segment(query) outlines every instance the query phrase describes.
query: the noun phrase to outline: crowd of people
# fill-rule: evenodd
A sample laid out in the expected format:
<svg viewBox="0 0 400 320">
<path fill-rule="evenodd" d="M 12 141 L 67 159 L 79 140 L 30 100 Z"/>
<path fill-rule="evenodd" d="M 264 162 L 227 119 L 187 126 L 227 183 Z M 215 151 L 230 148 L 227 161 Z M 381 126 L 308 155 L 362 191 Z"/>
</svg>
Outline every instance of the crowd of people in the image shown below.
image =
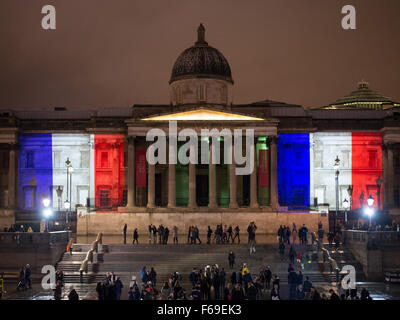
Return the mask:
<svg viewBox="0 0 400 320">
<path fill-rule="evenodd" d="M 207 244 L 215 243 L 216 244 L 234 244 L 237 238 L 237 244 L 240 244 L 240 229 L 237 224 L 234 229 L 232 225 L 226 226 L 228 225 L 218 224 L 214 231 L 209 225 L 206 232 Z M 166 226 L 160 225 L 158 226 L 151 224 L 148 227 L 148 244 L 168 244 L 170 229 Z M 201 244 L 200 233 L 199 229 L 196 224 L 188 227 L 187 240 L 187 244 Z M 249 238 L 248 242 L 250 246 L 250 254 L 255 253 L 255 235 L 257 227 L 253 221 L 248 226 L 247 230 Z M 173 244 L 179 244 L 178 235 L 178 227 L 174 225 L 172 229 L 173 237 Z M 133 232 L 133 239 L 132 244 L 139 244 L 139 235 L 138 230 L 136 227 Z M 123 243 L 127 244 L 127 223 L 123 227 Z"/>
</svg>

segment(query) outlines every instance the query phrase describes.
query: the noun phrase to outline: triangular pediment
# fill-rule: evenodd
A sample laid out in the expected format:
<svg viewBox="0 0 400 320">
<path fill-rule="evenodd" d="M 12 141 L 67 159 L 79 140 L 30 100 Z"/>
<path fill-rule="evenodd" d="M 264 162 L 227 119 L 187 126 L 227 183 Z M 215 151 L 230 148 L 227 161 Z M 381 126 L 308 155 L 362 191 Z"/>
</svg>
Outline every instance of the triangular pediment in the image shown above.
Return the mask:
<svg viewBox="0 0 400 320">
<path fill-rule="evenodd" d="M 219 111 L 207 109 L 195 109 L 197 110 L 192 110 L 172 113 L 168 114 L 153 116 L 144 118 L 141 120 L 152 121 L 212 121 L 232 121 L 236 120 L 241 121 L 259 121 L 264 119 L 252 116 L 228 112 Z"/>
</svg>

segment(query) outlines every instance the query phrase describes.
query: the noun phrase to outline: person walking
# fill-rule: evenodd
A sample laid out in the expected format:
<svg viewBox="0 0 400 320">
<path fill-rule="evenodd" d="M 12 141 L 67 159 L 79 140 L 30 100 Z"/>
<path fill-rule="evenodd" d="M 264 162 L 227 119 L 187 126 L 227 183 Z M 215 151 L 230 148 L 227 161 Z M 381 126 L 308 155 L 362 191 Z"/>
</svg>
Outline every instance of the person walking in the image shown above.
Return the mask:
<svg viewBox="0 0 400 320">
<path fill-rule="evenodd" d="M 238 238 L 238 244 L 240 244 L 240 230 L 238 225 L 237 225 L 234 230 L 235 234 L 234 232 L 234 236 L 232 240 L 232 243 L 234 243 L 235 239 Z"/>
<path fill-rule="evenodd" d="M 197 224 L 194 229 L 195 231 L 195 241 L 198 240 L 199 242 L 200 245 L 202 243 L 199 237 L 199 230 L 197 226 Z"/>
<path fill-rule="evenodd" d="M 123 228 L 123 244 L 126 244 L 127 230 L 127 224 L 125 224 Z"/>
<path fill-rule="evenodd" d="M 27 289 L 31 289 L 31 269 L 29 264 L 27 264 L 25 268 L 25 285 Z"/>
<path fill-rule="evenodd" d="M 134 229 L 133 238 L 133 244 L 134 244 L 136 240 L 137 245 L 138 243 L 138 237 L 139 237 L 137 228 Z"/>
</svg>

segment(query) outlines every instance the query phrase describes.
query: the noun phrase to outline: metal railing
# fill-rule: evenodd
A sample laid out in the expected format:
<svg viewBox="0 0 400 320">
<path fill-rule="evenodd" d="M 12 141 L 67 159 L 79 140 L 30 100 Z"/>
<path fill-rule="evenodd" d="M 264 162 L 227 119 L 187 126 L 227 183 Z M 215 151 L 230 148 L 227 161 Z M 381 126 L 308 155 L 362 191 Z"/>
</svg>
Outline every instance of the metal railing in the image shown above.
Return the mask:
<svg viewBox="0 0 400 320">
<path fill-rule="evenodd" d="M 330 252 L 325 247 L 324 249 L 323 243 L 320 242 L 317 238 L 315 234 L 315 232 L 313 232 L 316 239 L 318 249 L 321 251 L 323 260 L 322 262 L 323 262 L 322 266 L 327 261 L 329 262 L 330 268 L 330 273 L 336 272 L 335 273 L 336 277 L 336 281 L 337 287 L 339 284 L 340 270 L 337 263 L 335 259 L 332 258 Z"/>
<path fill-rule="evenodd" d="M 400 232 L 396 231 L 367 231 L 351 230 L 347 230 L 343 232 L 345 236 L 345 242 L 351 241 L 355 242 L 364 243 L 368 245 L 400 245 Z"/>
<path fill-rule="evenodd" d="M 86 255 L 85 259 L 83 260 L 79 270 L 80 274 L 80 283 L 83 283 L 83 272 L 87 273 L 88 271 L 88 262 L 93 263 L 93 258 L 94 252 L 98 253 L 98 245 L 101 244 L 102 244 L 102 234 L 100 231 L 97 236 L 95 241 L 93 241 L 89 250 Z"/>
<path fill-rule="evenodd" d="M 54 232 L 0 232 L 0 244 L 14 244 L 19 245 L 30 244 L 34 244 L 43 245 L 48 244 L 67 243 L 70 238 L 71 231 L 58 231 Z"/>
</svg>

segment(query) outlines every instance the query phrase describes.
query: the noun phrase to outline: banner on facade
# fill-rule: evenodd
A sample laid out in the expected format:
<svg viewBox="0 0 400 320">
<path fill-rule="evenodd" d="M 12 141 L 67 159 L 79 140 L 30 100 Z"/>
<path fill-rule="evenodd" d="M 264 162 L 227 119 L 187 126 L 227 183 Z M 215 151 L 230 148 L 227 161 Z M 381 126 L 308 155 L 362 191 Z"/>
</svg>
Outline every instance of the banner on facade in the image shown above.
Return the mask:
<svg viewBox="0 0 400 320">
<path fill-rule="evenodd" d="M 262 187 L 269 187 L 269 150 L 259 150 L 259 186 Z"/>
<path fill-rule="evenodd" d="M 140 150 L 136 150 L 136 186 L 139 187 L 145 187 L 146 185 L 146 150 L 144 149 L 138 149 Z"/>
</svg>

